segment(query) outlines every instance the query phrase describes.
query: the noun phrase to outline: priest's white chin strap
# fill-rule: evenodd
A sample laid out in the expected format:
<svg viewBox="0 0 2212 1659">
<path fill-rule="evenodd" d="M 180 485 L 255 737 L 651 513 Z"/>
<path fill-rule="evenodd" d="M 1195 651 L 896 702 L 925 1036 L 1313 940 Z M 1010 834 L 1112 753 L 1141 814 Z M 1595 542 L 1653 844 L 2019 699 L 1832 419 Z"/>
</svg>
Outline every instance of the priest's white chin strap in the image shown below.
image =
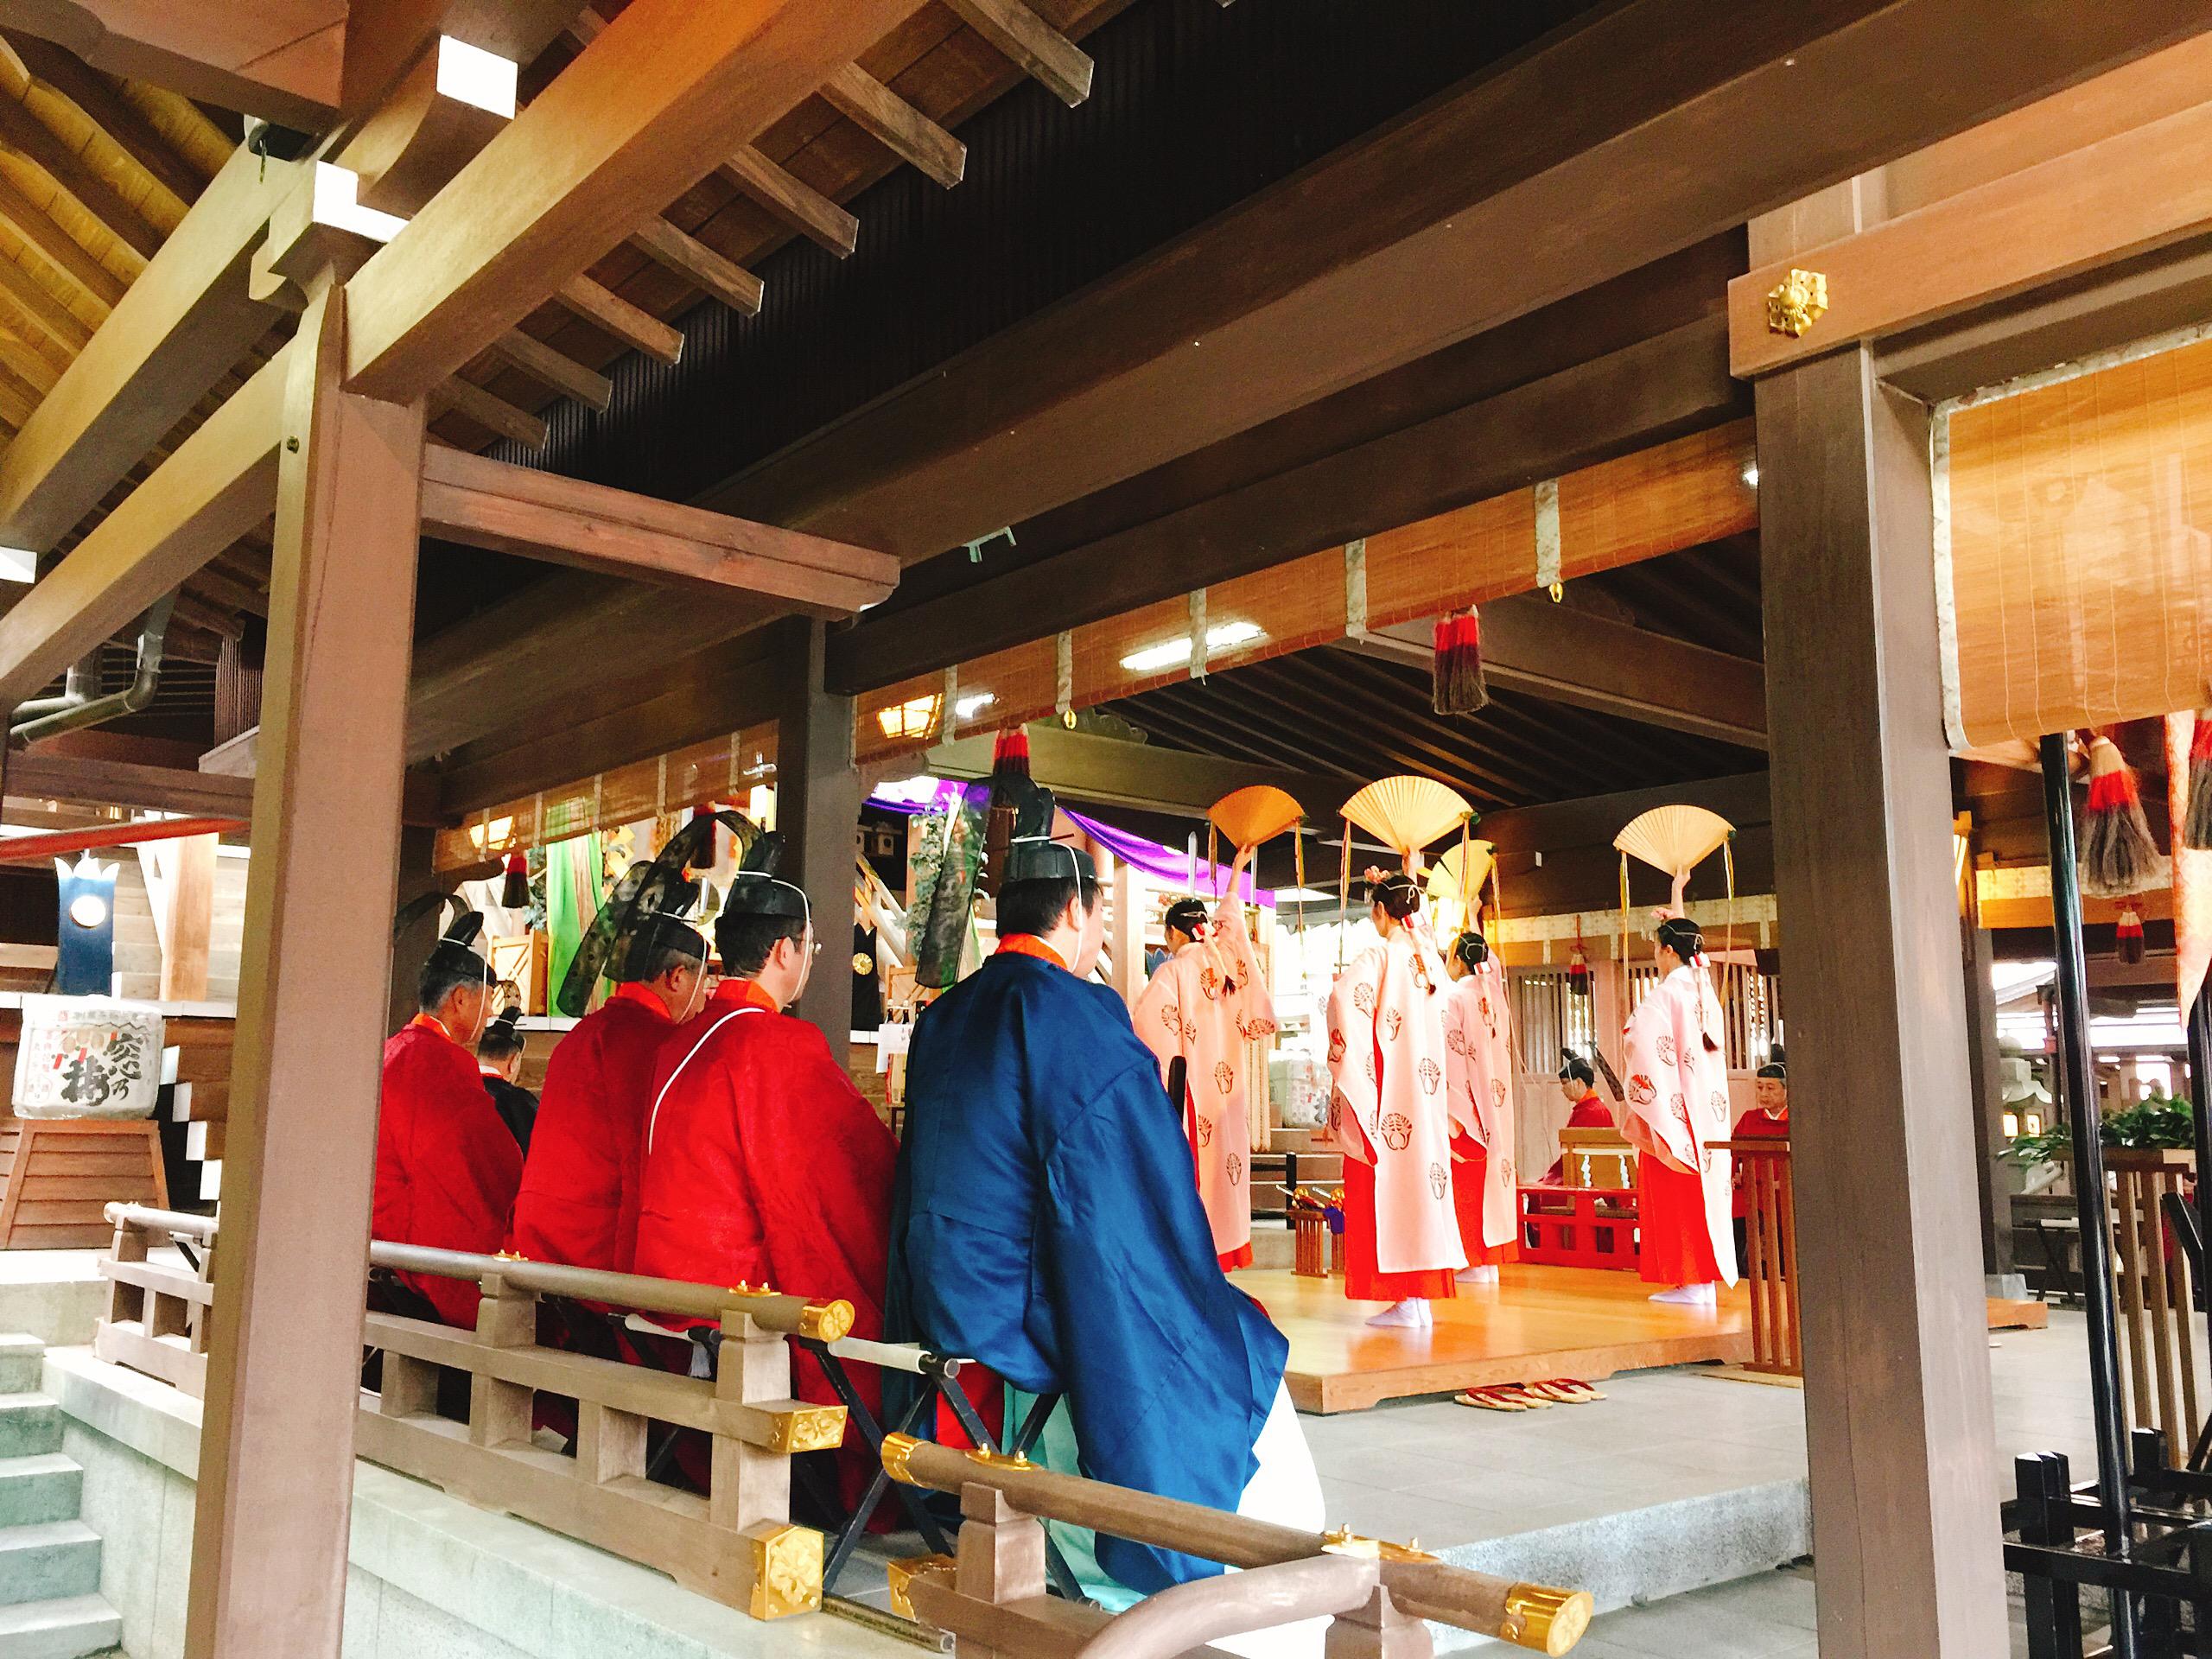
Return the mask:
<svg viewBox="0 0 2212 1659">
<path fill-rule="evenodd" d="M 650 1154 L 659 1108 L 667 1092 L 699 1051 L 721 1027 L 734 1019 L 750 1014 L 760 1014 L 767 1011 L 756 1006 L 748 1006 L 736 1009 L 715 1020 L 701 1036 L 686 1053 L 656 1095 L 649 1116 L 645 1150 Z"/>
</svg>

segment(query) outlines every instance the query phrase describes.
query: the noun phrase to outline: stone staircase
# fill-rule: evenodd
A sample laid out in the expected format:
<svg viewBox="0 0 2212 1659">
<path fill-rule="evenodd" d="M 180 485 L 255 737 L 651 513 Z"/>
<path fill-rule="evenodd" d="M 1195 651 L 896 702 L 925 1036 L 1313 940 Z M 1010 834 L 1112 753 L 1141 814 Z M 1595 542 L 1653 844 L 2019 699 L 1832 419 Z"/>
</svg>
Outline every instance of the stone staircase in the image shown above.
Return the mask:
<svg viewBox="0 0 2212 1659">
<path fill-rule="evenodd" d="M 0 1659 L 77 1659 L 117 1648 L 121 1637 L 121 1618 L 99 1594 L 102 1541 L 79 1517 L 84 1471 L 61 1452 L 62 1421 L 59 1405 L 38 1391 L 44 1344 L 34 1337 L 0 1335 Z"/>
</svg>

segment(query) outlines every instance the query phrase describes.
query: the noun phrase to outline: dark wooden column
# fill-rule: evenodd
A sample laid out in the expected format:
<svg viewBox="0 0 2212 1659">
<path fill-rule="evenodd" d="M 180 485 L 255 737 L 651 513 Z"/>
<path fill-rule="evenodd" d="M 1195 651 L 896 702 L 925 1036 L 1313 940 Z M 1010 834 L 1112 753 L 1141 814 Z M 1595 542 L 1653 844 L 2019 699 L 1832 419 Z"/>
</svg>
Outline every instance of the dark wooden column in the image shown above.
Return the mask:
<svg viewBox="0 0 2212 1659">
<path fill-rule="evenodd" d="M 1993 963 L 1993 937 L 1974 914 L 1961 919 L 1962 955 L 1969 1048 L 1968 1068 L 1976 1159 L 1978 1205 L 1982 1231 L 1984 1273 L 1999 1276 L 2013 1272 L 2012 1193 L 1999 1157 L 2008 1144 L 2003 1133 L 2004 1094 L 2002 1065 L 1992 970 Z"/>
<path fill-rule="evenodd" d="M 816 619 L 794 618 L 778 625 L 782 668 L 777 705 L 777 823 L 787 837 L 785 874 L 807 889 L 821 947 L 807 989 L 791 1011 L 821 1027 L 841 1064 L 847 1055 L 851 1027 L 851 955 L 855 836 L 862 795 L 854 758 L 854 699 L 824 690 L 824 624 Z"/>
<path fill-rule="evenodd" d="M 1816 359 L 1759 383 L 1757 402 L 1777 893 L 1791 987 L 1789 1043 L 1808 1443 L 1821 1652 L 1830 1659 L 1999 1659 L 2008 1649 L 1980 1242 L 1974 1205 L 1974 1147 L 1933 585 L 1927 410 L 1880 386 L 1870 354 L 1857 348 Z M 1853 183 L 1755 225 L 1753 263 L 1819 245 L 1874 216 L 1864 187 Z"/>
<path fill-rule="evenodd" d="M 264 714 L 260 737 L 212 1345 L 200 1446 L 185 1653 L 192 1659 L 338 1655 L 340 1645 L 373 1163 L 396 871 L 418 526 L 423 408 L 374 403 L 337 390 L 344 349 L 342 295 L 311 302 L 294 342 L 280 465 Z"/>
</svg>

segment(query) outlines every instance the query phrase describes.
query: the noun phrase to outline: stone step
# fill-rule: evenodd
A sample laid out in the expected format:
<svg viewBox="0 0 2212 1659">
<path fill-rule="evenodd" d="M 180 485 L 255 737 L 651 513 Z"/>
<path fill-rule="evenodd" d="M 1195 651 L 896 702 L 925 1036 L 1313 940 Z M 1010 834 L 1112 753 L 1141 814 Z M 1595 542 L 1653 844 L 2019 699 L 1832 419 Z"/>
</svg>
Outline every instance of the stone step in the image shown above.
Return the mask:
<svg viewBox="0 0 2212 1659">
<path fill-rule="evenodd" d="M 40 1388 L 45 1343 L 35 1336 L 22 1333 L 0 1334 L 0 1394 L 34 1392 Z"/>
<path fill-rule="evenodd" d="M 0 1654 L 6 1659 L 79 1659 L 120 1647 L 121 1617 L 98 1593 L 87 1593 L 0 1607 Z"/>
<path fill-rule="evenodd" d="M 61 1414 L 56 1402 L 41 1393 L 22 1392 L 0 1394 L 0 1459 L 35 1456 L 60 1451 L 62 1433 Z"/>
<path fill-rule="evenodd" d="M 0 1605 L 92 1595 L 100 1587 L 101 1541 L 83 1522 L 73 1519 L 0 1529 Z"/>
<path fill-rule="evenodd" d="M 0 1529 L 79 1518 L 83 1477 L 82 1467 L 63 1453 L 52 1452 L 0 1460 Z"/>
</svg>

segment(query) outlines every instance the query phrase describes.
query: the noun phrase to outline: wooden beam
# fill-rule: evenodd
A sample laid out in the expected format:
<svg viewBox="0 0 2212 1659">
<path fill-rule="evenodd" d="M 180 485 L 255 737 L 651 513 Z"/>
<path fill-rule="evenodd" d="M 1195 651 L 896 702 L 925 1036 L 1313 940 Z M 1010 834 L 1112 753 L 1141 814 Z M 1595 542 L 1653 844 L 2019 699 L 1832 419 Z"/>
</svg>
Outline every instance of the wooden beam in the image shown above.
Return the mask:
<svg viewBox="0 0 2212 1659">
<path fill-rule="evenodd" d="M 1879 386 L 1870 354 L 1859 349 L 1815 359 L 1768 377 L 1757 390 L 1777 904 L 1790 972 L 1789 1059 L 1808 1436 L 1821 1649 L 1872 1659 L 1989 1655 L 2004 1651 L 2005 1577 L 1993 1513 L 2000 1497 L 1974 1205 L 1966 1020 L 1953 868 L 1951 770 L 1942 736 L 1937 618 L 1927 598 L 1934 580 L 1928 410 Z M 1849 182 L 1752 230 L 1755 264 L 1855 232 L 1869 220 L 1868 193 Z"/>
<path fill-rule="evenodd" d="M 1730 655 L 1527 594 L 1494 601 L 1481 607 L 1482 650 L 1486 678 L 1496 688 L 1757 749 L 1767 747 L 1764 670 L 1760 661 Z M 1385 627 L 1368 636 L 1368 644 L 1382 653 L 1427 667 L 1433 655 L 1429 621 Z"/>
<path fill-rule="evenodd" d="M 764 0 L 742 7 L 697 6 L 690 0 L 636 0 L 354 277 L 349 286 L 348 385 L 367 396 L 419 397 L 498 339 L 726 156 L 733 137 L 747 141 L 811 92 L 830 72 L 900 22 L 918 0 L 859 0 L 833 7 L 795 0 Z"/>
<path fill-rule="evenodd" d="M 11 794 L 85 804 L 109 805 L 194 817 L 248 817 L 251 810 L 251 780 L 223 777 L 180 767 L 47 752 L 49 746 L 41 744 L 8 759 L 7 787 Z"/>
<path fill-rule="evenodd" d="M 898 563 L 886 555 L 451 449 L 426 451 L 422 500 L 425 533 L 468 545 L 681 588 L 757 594 L 824 615 L 849 614 L 882 600 L 897 582 Z"/>
<path fill-rule="evenodd" d="M 1634 0 L 1588 11 L 1500 68 L 1476 77 L 811 437 L 703 497 L 701 504 L 924 558 L 1067 502 L 1659 257 L 1830 180 L 1873 166 L 2086 74 L 2205 29 L 2208 14 L 2190 0 L 2127 0 L 2117 6 L 2062 9 L 2025 31 L 2008 0 L 1859 0 L 1747 11 L 1718 32 L 1697 0 Z M 1567 224 L 1602 224 L 1602 237 L 1560 234 Z"/>
<path fill-rule="evenodd" d="M 769 629 L 782 660 L 777 680 L 777 824 L 787 844 L 782 878 L 803 887 L 817 918 L 817 941 L 830 945 L 831 971 L 812 976 L 789 1012 L 817 1026 L 833 1046 L 848 1041 L 852 1016 L 851 983 L 842 965 L 849 943 L 854 837 L 863 793 L 854 759 L 855 709 L 852 699 L 823 689 L 824 625 L 819 619 L 792 617 Z"/>
<path fill-rule="evenodd" d="M 1089 97 L 1093 73 L 1092 60 L 1020 0 L 946 0 L 947 5 L 995 49 L 1033 77 L 1072 108 Z"/>
<path fill-rule="evenodd" d="M 332 286 L 313 301 L 292 345 L 283 426 L 299 441 L 285 447 L 277 500 L 276 556 L 224 1175 L 223 1234 L 200 1444 L 185 1649 L 188 1659 L 246 1654 L 337 1653 L 341 1636 L 362 1317 L 359 1294 L 367 1249 L 403 772 L 400 752 L 414 604 L 423 408 L 378 404 L 341 393 L 344 289 Z"/>
<path fill-rule="evenodd" d="M 2212 104 L 2208 102 L 1975 187 L 1840 239 L 1758 267 L 1730 284 L 1732 369 L 1739 376 L 1755 377 L 1818 354 L 1887 337 L 2212 230 Z M 1795 266 L 1818 271 L 1827 278 L 1828 310 L 1798 338 L 1769 328 L 1766 298 Z"/>
<path fill-rule="evenodd" d="M 1032 776 L 1064 800 L 1136 808 L 1201 818 L 1213 803 L 1233 790 L 1260 784 L 1281 788 L 1299 800 L 1318 821 L 1336 810 L 1349 792 L 1340 778 L 1292 769 L 1258 766 L 1065 728 L 1052 721 L 1029 724 Z M 986 734 L 936 746 L 921 757 L 920 768 L 936 775 L 957 779 L 987 779 L 992 766 L 993 737 Z"/>
<path fill-rule="evenodd" d="M 480 386 L 455 376 L 442 382 L 430 392 L 429 404 L 436 413 L 457 413 L 488 432 L 533 448 L 543 447 L 548 436 L 547 423 L 541 418 L 513 406 Z"/>
<path fill-rule="evenodd" d="M 31 320 L 71 358 L 90 343 L 93 329 L 68 308 L 67 305 L 20 262 L 0 255 L 0 289 L 3 289 Z"/>
<path fill-rule="evenodd" d="M 936 182 L 949 188 L 960 182 L 964 175 L 966 146 L 856 63 L 848 63 L 835 72 L 821 88 L 821 94 L 833 107 Z"/>
<path fill-rule="evenodd" d="M 88 293 L 110 308 L 121 300 L 127 285 L 66 231 L 10 179 L 0 174 L 0 216 L 24 239 Z"/>
<path fill-rule="evenodd" d="M 71 102 L 130 156 L 135 163 L 175 200 L 179 212 L 188 207 L 207 182 L 112 83 L 75 55 L 37 37 L 11 30 L 5 40 L 31 74 Z"/>
<path fill-rule="evenodd" d="M 58 186 L 120 239 L 149 259 L 162 245 L 162 232 L 131 202 L 17 99 L 0 95 L 0 142 L 49 175 Z"/>
<path fill-rule="evenodd" d="M 162 855 L 175 861 L 166 896 L 168 912 L 161 944 L 160 997 L 165 1001 L 206 1000 L 208 993 L 217 836 L 208 835 L 178 838 L 172 852 Z"/>
<path fill-rule="evenodd" d="M 448 54 L 470 48 L 448 37 L 438 39 L 346 140 L 336 159 L 359 176 L 359 200 L 372 210 L 407 217 L 415 214 L 505 126 L 514 113 L 512 106 L 493 109 L 451 95 L 444 89 L 443 74 Z"/>
<path fill-rule="evenodd" d="M 563 284 L 554 296 L 563 307 L 624 345 L 665 364 L 675 364 L 680 358 L 683 338 L 680 331 L 625 301 L 601 284 L 580 275 Z"/>
<path fill-rule="evenodd" d="M 296 175 L 289 164 L 267 163 L 241 149 L 222 169 L 0 459 L 0 541 L 42 551 L 53 547 L 269 329 L 276 314 L 247 296 L 247 271 L 272 209 Z"/>
<path fill-rule="evenodd" d="M 631 237 L 632 245 L 728 307 L 747 315 L 759 314 L 765 287 L 760 278 L 661 217 L 653 217 Z"/>
<path fill-rule="evenodd" d="M 612 402 L 612 381 L 570 359 L 519 327 L 502 336 L 493 347 L 494 353 L 556 392 L 577 399 L 594 410 L 604 412 Z"/>
<path fill-rule="evenodd" d="M 856 244 L 858 223 L 855 217 L 748 145 L 725 162 L 719 171 L 741 191 L 784 222 L 841 257 L 850 254 Z"/>
<path fill-rule="evenodd" d="M 1496 396 L 1090 542 L 980 585 L 866 619 L 832 638 L 833 683 L 861 691 L 1246 574 L 1567 471 L 1723 419 L 1740 407 L 1740 391 L 1726 372 L 1724 321 L 1716 315 L 1503 391 Z"/>
<path fill-rule="evenodd" d="M 91 648 L 109 638 L 267 514 L 275 487 L 289 347 L 226 403 L 0 620 L 0 708 L 10 708 L 32 696 Z"/>
<path fill-rule="evenodd" d="M 338 106 L 348 10 L 344 0 L 277 0 L 241 6 L 230 0 L 18 0 L 8 9 L 11 25 L 56 42 L 99 71 L 151 83 L 224 108 L 252 111 L 307 130 L 320 130 Z M 375 10 L 397 9 L 396 0 L 384 0 Z"/>
</svg>

